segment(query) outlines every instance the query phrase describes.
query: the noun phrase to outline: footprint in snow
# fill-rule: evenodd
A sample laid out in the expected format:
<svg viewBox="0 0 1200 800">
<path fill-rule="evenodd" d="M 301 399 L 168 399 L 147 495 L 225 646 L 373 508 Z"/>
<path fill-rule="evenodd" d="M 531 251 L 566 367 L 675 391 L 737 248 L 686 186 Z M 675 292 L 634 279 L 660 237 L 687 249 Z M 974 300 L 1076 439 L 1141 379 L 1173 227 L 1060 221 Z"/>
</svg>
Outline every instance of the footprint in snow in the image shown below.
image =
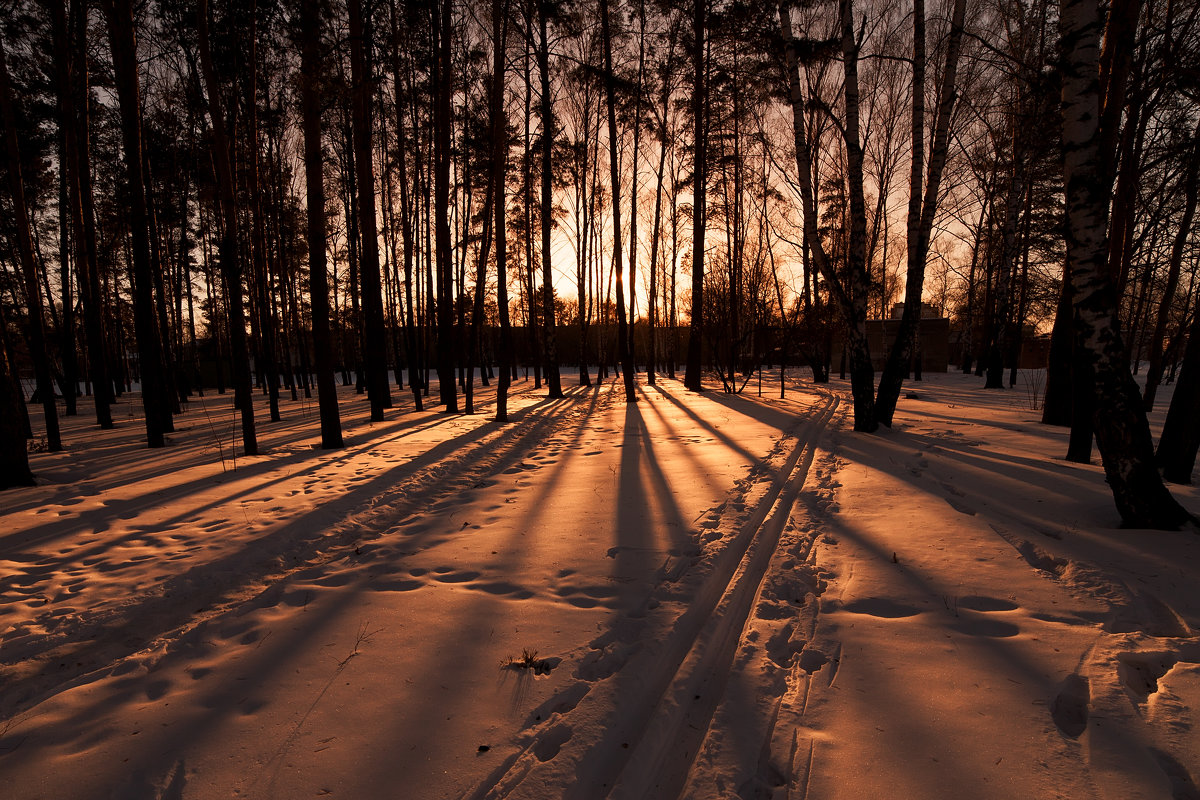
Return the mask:
<svg viewBox="0 0 1200 800">
<path fill-rule="evenodd" d="M 520 600 L 528 599 L 534 596 L 534 593 L 525 588 L 513 583 L 500 581 L 496 582 L 477 583 L 468 585 L 467 588 L 499 596 L 510 596 Z"/>
<path fill-rule="evenodd" d="M 1170 671 L 1179 660 L 1175 653 L 1163 651 L 1123 653 L 1118 656 L 1118 678 L 1136 702 L 1144 702 L 1150 695 L 1158 692 L 1159 686 L 1158 681 Z"/>
<path fill-rule="evenodd" d="M 946 497 L 945 500 L 954 510 L 965 515 L 972 516 L 976 515 L 977 511 L 969 505 L 950 497 Z"/>
<path fill-rule="evenodd" d="M 393 579 L 385 579 L 373 581 L 368 585 L 376 591 L 393 592 L 404 592 L 413 591 L 423 587 L 425 584 L 420 581 L 415 580 Z"/>
<path fill-rule="evenodd" d="M 148 683 L 145 688 L 145 693 L 148 700 L 153 701 L 157 700 L 164 696 L 171 687 L 171 683 L 166 680 L 155 680 Z"/>
<path fill-rule="evenodd" d="M 434 569 L 435 574 L 434 579 L 440 582 L 449 583 L 463 583 L 474 580 L 480 576 L 480 573 L 473 571 L 465 571 L 455 572 L 445 571 L 445 568 Z"/>
<path fill-rule="evenodd" d="M 1021 629 L 1016 625 L 1005 621 L 970 615 L 957 620 L 949 626 L 955 630 L 966 635 L 999 638 L 1006 638 L 1018 635 Z"/>
<path fill-rule="evenodd" d="M 1076 739 L 1086 730 L 1089 716 L 1090 694 L 1089 684 L 1086 678 L 1073 673 L 1065 679 L 1050 705 L 1051 716 L 1056 726 L 1064 735 Z"/>
<path fill-rule="evenodd" d="M 545 762 L 550 760 L 558 754 L 563 744 L 570 740 L 573 734 L 572 728 L 564 724 L 559 724 L 550 729 L 538 738 L 533 747 L 533 752 L 539 761 Z"/>
<path fill-rule="evenodd" d="M 844 604 L 842 608 L 848 612 L 890 619 L 911 617 L 921 613 L 921 609 L 885 598 L 860 598 Z"/>
<path fill-rule="evenodd" d="M 1016 610 L 1019 606 L 1014 602 L 1006 599 L 975 595 L 963 596 L 957 600 L 957 607 L 982 612 L 995 612 Z"/>
</svg>

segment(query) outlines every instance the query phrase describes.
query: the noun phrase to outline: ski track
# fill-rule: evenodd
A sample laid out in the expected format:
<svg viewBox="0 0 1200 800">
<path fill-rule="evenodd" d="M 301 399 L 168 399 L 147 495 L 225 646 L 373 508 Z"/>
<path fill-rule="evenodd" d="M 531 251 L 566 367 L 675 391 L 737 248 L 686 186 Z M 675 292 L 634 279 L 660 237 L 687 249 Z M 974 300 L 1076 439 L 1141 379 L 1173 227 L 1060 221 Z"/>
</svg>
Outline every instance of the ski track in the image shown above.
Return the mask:
<svg viewBox="0 0 1200 800">
<path fill-rule="evenodd" d="M 4 658 L 0 665 L 0 685 L 5 685 L 0 721 L 11 719 L 57 693 L 127 669 L 123 664 L 133 658 L 151 664 L 246 604 L 274 604 L 290 577 L 353 555 L 360 544 L 385 535 L 423 511 L 506 471 L 575 425 L 579 425 L 611 403 L 612 386 L 567 388 L 563 399 L 545 400 L 511 415 L 508 424 L 489 421 L 433 447 L 397 469 L 408 473 L 387 481 L 377 480 L 379 487 L 346 514 L 343 497 L 334 497 L 330 509 L 317 508 L 265 535 L 247 539 L 242 550 L 190 568 L 120 602 L 72 615 L 52 608 L 0 635 Z M 191 599 L 184 607 L 175 598 L 183 593 Z M 477 413 L 487 406 L 477 402 Z"/>
<path fill-rule="evenodd" d="M 816 533 L 808 526 L 786 552 L 777 550 L 785 530 L 797 530 L 791 517 L 816 456 L 818 442 L 842 403 L 838 394 L 813 391 L 817 401 L 745 480 L 739 481 L 731 497 L 707 515 L 700 529 L 712 527 L 730 509 L 742 511 L 726 526 L 737 529 L 711 558 L 697 558 L 690 573 L 675 580 L 699 584 L 683 600 L 684 611 L 664 625 L 670 628 L 656 645 L 646 641 L 647 616 L 680 594 L 669 576 L 642 606 L 591 644 L 593 653 L 581 663 L 574 682 L 532 714 L 520 748 L 466 797 L 475 800 L 546 797 L 548 791 L 563 790 L 565 800 L 610 797 L 626 800 L 679 797 L 687 787 L 699 753 L 722 749 L 720 737 L 705 745 L 739 649 L 761 652 L 757 644 L 747 641 L 747 630 L 766 585 L 779 568 L 807 560 Z M 760 756 L 750 771 L 768 772 L 777 711 L 786 687 L 782 685 L 759 748 Z M 815 617 L 805 623 L 782 624 L 785 655 L 773 651 L 770 656 L 788 661 L 805 643 L 794 639 L 799 626 L 811 635 Z M 774 472 L 767 487 L 751 507 L 748 494 Z M 803 604 L 815 613 L 811 595 Z M 764 465 L 783 462 L 771 472 Z"/>
</svg>

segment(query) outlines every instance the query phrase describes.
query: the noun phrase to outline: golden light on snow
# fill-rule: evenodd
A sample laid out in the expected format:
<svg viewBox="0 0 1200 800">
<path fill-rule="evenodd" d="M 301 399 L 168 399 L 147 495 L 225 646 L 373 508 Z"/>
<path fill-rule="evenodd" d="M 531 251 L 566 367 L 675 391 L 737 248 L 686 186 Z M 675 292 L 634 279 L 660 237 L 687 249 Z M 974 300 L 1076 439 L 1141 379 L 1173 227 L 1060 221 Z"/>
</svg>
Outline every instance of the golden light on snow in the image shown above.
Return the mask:
<svg viewBox="0 0 1200 800">
<path fill-rule="evenodd" d="M 260 428 L 263 456 L 241 456 L 230 395 L 193 398 L 165 450 L 143 449 L 136 403 L 119 403 L 116 431 L 93 431 L 86 412 L 64 420 L 68 450 L 31 456 L 40 485 L 0 496 L 0 771 L 7 797 L 519 797 L 732 796 L 856 798 L 1168 797 L 1200 772 L 1200 741 L 1192 734 L 1200 707 L 1200 600 L 1194 591 L 1199 539 L 1118 530 L 1100 468 L 1057 461 L 1066 433 L 1042 426 L 1014 395 L 982 391 L 972 376 L 927 374 L 888 432 L 870 437 L 849 431 L 847 385 L 814 387 L 791 371 L 783 401 L 775 368 L 739 395 L 690 393 L 665 377 L 626 405 L 619 384 L 573 387 L 558 401 L 519 380 L 506 427 L 486 415 L 493 389 L 478 389 L 485 414 L 413 413 L 409 394 L 378 424 L 348 386 L 340 390 L 346 449 L 318 451 L 315 405 L 284 402 L 284 421 Z M 1197 510 L 1197 489 L 1175 492 Z"/>
</svg>

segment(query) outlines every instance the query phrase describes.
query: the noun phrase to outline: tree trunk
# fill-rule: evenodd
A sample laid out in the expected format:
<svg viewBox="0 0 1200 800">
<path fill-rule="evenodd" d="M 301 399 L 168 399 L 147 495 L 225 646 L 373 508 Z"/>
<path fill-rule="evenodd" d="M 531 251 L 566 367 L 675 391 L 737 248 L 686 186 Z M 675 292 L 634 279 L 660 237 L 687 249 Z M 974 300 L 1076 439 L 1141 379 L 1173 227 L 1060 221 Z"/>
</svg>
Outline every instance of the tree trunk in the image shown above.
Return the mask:
<svg viewBox="0 0 1200 800">
<path fill-rule="evenodd" d="M 533 163 L 531 130 L 533 115 L 532 102 L 533 94 L 531 61 L 535 50 L 533 36 L 535 13 L 534 2 L 523 3 L 523 19 L 526 35 L 523 41 L 522 75 L 523 79 L 523 138 L 521 188 L 522 194 L 523 268 L 517 271 L 526 313 L 526 335 L 534 369 L 534 389 L 541 389 L 541 362 L 537 326 L 537 304 L 534 274 L 533 209 L 533 188 L 532 177 Z"/>
<path fill-rule="evenodd" d="M 20 396 L 15 371 L 10 368 L 7 351 L 0 347 L 0 490 L 21 486 L 34 486 L 35 481 L 29 466 L 25 427 L 22 423 L 23 415 L 23 400 Z"/>
<path fill-rule="evenodd" d="M 320 11 L 317 2 L 303 2 L 300 11 L 301 57 L 300 82 L 307 202 L 307 231 L 310 274 L 309 286 L 315 366 L 320 420 L 322 449 L 342 448 L 343 442 L 334 374 L 334 362 L 330 335 L 326 243 L 326 220 L 323 151 L 321 136 L 321 101 L 318 91 L 318 79 L 324 72 L 320 31 Z"/>
<path fill-rule="evenodd" d="M 367 57 L 368 20 L 364 18 L 361 0 L 348 0 L 349 31 L 353 104 L 352 122 L 355 159 L 360 240 L 359 255 L 359 272 L 363 302 L 364 322 L 363 326 L 366 381 L 372 421 L 383 421 L 384 409 L 392 407 L 387 371 L 386 344 L 379 258 L 379 248 L 376 215 L 371 116 L 372 82 Z"/>
<path fill-rule="evenodd" d="M 622 369 L 626 402 L 637 402 L 624 292 L 624 281 L 622 260 L 620 171 L 619 167 L 615 93 L 615 76 L 613 72 L 610 20 L 608 0 L 600 0 L 601 28 L 608 126 L 612 208 L 613 246 L 613 268 L 616 280 L 616 307 L 618 331 L 617 349 Z"/>
<path fill-rule="evenodd" d="M 842 312 L 846 335 L 845 354 L 849 359 L 856 431 L 873 432 L 878 426 L 874 412 L 874 373 L 866 334 L 867 278 L 865 271 L 865 203 L 862 190 L 862 155 L 858 125 L 857 47 L 854 40 L 851 5 L 844 0 L 841 10 L 842 24 L 842 48 L 846 77 L 844 89 L 847 109 L 846 139 L 851 187 L 851 243 L 846 284 L 839 278 L 821 242 L 817 226 L 817 209 L 812 177 L 813 158 L 805 126 L 805 101 L 799 73 L 796 44 L 792 34 L 790 10 L 786 3 L 779 4 L 779 16 L 786 47 L 785 56 L 797 165 L 797 175 L 803 207 L 805 242 L 814 263 Z"/>
<path fill-rule="evenodd" d="M 497 301 L 500 325 L 499 370 L 497 389 L 496 420 L 503 423 L 509 419 L 507 406 L 512 366 L 512 335 L 508 304 L 507 283 L 507 241 L 506 234 L 507 218 L 506 187 L 508 144 L 507 117 L 504 104 L 506 51 L 509 0 L 492 0 L 493 42 L 493 77 L 491 107 L 492 123 L 492 179 L 494 190 L 494 229 L 497 282 Z"/>
<path fill-rule="evenodd" d="M 630 199 L 629 253 L 628 276 L 629 293 L 627 342 L 631 370 L 636 374 L 635 332 L 636 322 L 636 279 L 638 236 L 637 231 L 639 205 L 638 200 L 638 184 L 642 113 L 645 80 L 646 14 L 645 0 L 638 0 L 638 14 L 640 22 L 638 60 L 638 70 L 635 91 L 633 136 L 632 143 L 632 169 Z"/>
<path fill-rule="evenodd" d="M 458 412 L 457 390 L 455 384 L 454 339 L 453 267 L 449 223 L 450 188 L 452 64 L 451 41 L 453 0 L 435 0 L 433 19 L 435 48 L 434 115 L 434 158 L 435 162 L 434 195 L 435 238 L 437 285 L 437 370 L 441 403 L 445 412 Z"/>
<path fill-rule="evenodd" d="M 1051 333 L 1046 385 L 1043 399 L 1041 420 L 1043 424 L 1066 427 L 1072 425 L 1071 357 L 1073 346 L 1073 309 L 1069 263 L 1064 261 L 1062 281 L 1055 319 Z"/>
<path fill-rule="evenodd" d="M 1078 363 L 1085 373 L 1075 377 L 1094 381 L 1097 403 L 1094 418 L 1095 432 L 1107 478 L 1124 527 L 1176 529 L 1192 518 L 1170 495 L 1155 467 L 1151 437 L 1136 385 L 1128 370 L 1116 315 L 1116 300 L 1106 258 L 1106 230 L 1112 173 L 1100 161 L 1104 135 L 1100 123 L 1101 110 L 1099 49 L 1101 28 L 1097 0 L 1060 0 L 1060 25 L 1064 54 L 1062 101 L 1064 181 L 1067 210 L 1067 247 L 1075 305 L 1076 339 L 1080 347 Z M 1109 30 L 1109 36 L 1133 35 L 1133 30 Z"/>
<path fill-rule="evenodd" d="M 908 259 L 904 306 L 899 331 L 881 376 L 875 410 L 876 420 L 890 427 L 908 364 L 913 353 L 922 306 L 922 294 L 926 261 L 948 147 L 950 119 L 956 97 L 956 77 L 964 25 L 965 0 L 955 0 L 934 128 L 934 138 L 922 200 L 922 176 L 924 125 L 925 44 L 924 0 L 916 0 L 914 8 L 914 78 L 912 124 L 913 148 L 908 217 Z"/>
<path fill-rule="evenodd" d="M 129 215 L 132 243 L 132 271 L 134 295 L 134 320 L 141 377 L 148 446 L 161 447 L 165 442 L 164 436 L 170 418 L 165 404 L 166 388 L 162 349 L 155 318 L 148 215 L 141 133 L 141 110 L 136 57 L 136 40 L 131 0 L 106 0 L 102 4 L 107 18 L 113 62 L 113 73 L 119 100 L 128 189 Z"/>
<path fill-rule="evenodd" d="M 485 306 L 486 266 L 491 245 L 491 239 L 494 216 L 492 212 L 495 187 L 489 174 L 485 201 L 481 216 L 484 221 L 484 227 L 481 244 L 476 253 L 475 275 L 472 308 L 469 330 L 468 346 L 466 354 L 464 388 L 466 414 L 475 414 L 473 373 L 480 348 L 480 331 L 482 326 Z"/>
<path fill-rule="evenodd" d="M 1008 384 L 1010 388 L 1015 387 L 1023 348 L 1024 326 L 1028 305 L 1029 273 L 1031 254 L 1030 240 L 1033 211 L 1033 197 L 1036 187 L 1032 180 L 1026 182 L 1026 197 L 1024 205 L 1022 230 L 1018 250 L 1021 260 L 1021 271 L 1018 287 L 1016 310 L 1012 328 L 1012 335 L 1009 341 L 1009 375 Z"/>
<path fill-rule="evenodd" d="M 178 386 L 176 364 L 171 343 L 171 336 L 166 303 L 165 277 L 166 267 L 162 254 L 161 241 L 157 225 L 157 213 L 152 190 L 153 182 L 148 156 L 143 164 L 145 178 L 148 240 L 150 244 L 150 258 L 153 294 L 153 303 L 160 347 L 163 380 L 162 397 L 162 416 L 165 433 L 174 432 L 173 415 L 181 412 L 180 397 Z"/>
<path fill-rule="evenodd" d="M 662 118 L 662 128 L 660 132 L 660 152 L 656 175 L 655 195 L 651 239 L 650 269 L 651 273 L 647 333 L 648 348 L 647 367 L 647 382 L 654 387 L 658 355 L 656 337 L 658 300 L 657 295 L 657 279 L 660 271 L 659 262 L 662 234 L 662 197 L 666 157 L 668 149 L 668 138 L 666 126 L 670 93 L 669 82 L 664 80 L 663 98 L 660 103 Z M 674 41 L 672 39 L 667 69 L 669 74 L 673 50 Z"/>
<path fill-rule="evenodd" d="M 56 83 L 58 122 L 60 133 L 60 217 L 63 221 L 60 247 L 61 281 L 63 301 L 63 354 L 64 392 L 68 416 L 75 414 L 75 391 L 78 380 L 74 314 L 74 303 L 71 291 L 71 277 L 67 267 L 73 232 L 75 271 L 85 311 L 85 334 L 88 329 L 88 307 L 92 299 L 88 295 L 88 250 L 83 223 L 81 198 L 79 193 L 77 131 L 74 73 L 81 70 L 86 74 L 85 49 L 73 49 L 65 0 L 57 0 L 49 5 L 52 18 L 53 43 L 56 54 Z M 106 392 L 95 390 L 97 420 L 103 428 L 113 426 Z"/>
<path fill-rule="evenodd" d="M 870 432 L 876 429 L 874 409 L 874 375 L 865 328 L 869 281 L 865 256 L 866 222 L 863 183 L 863 161 L 859 117 L 860 101 L 858 71 L 859 45 L 854 32 L 853 0 L 841 0 L 841 47 L 843 60 L 846 119 L 844 133 L 847 155 L 847 179 L 849 202 L 848 287 L 851 333 L 848 337 L 852 390 L 855 403 L 855 429 Z"/>
<path fill-rule="evenodd" d="M 704 329 L 703 306 L 703 290 L 705 247 L 707 168 L 707 133 L 706 129 L 707 89 L 705 32 L 706 24 L 707 0 L 693 0 L 692 105 L 692 116 L 694 140 L 693 155 L 692 253 L 691 276 L 691 320 L 685 371 L 685 387 L 694 392 L 702 391 L 701 341 Z"/>
<path fill-rule="evenodd" d="M 578 302 L 577 324 L 579 332 L 579 364 L 578 385 L 591 386 L 590 369 L 588 363 L 588 336 L 590 317 L 588 286 L 590 275 L 590 253 L 591 195 L 588 190 L 589 166 L 592 127 L 590 117 L 591 105 L 586 94 L 581 104 L 582 108 L 580 128 L 582 137 L 573 173 L 576 197 L 576 226 L 579 241 L 576 250 L 576 294 Z M 528 149 L 528 100 L 526 114 L 526 149 Z M 526 69 L 526 90 L 528 95 L 528 69 Z"/>
<path fill-rule="evenodd" d="M 7 66 L 7 56 L 0 36 L 0 117 L 4 123 L 7 167 L 16 231 L 17 246 L 26 296 L 28 324 L 28 343 L 35 370 L 37 389 L 45 415 L 46 436 L 48 449 L 54 452 L 62 450 L 55 391 L 47 352 L 43 315 L 43 301 L 38 281 L 29 214 L 26 206 L 13 100 L 13 92 Z M 20 450 L 25 453 L 25 444 L 22 440 Z M 0 386 L 0 391 L 6 391 L 8 386 Z"/>
<path fill-rule="evenodd" d="M 253 2 L 250 9 L 251 23 L 248 33 L 248 60 L 244 82 L 247 123 L 246 128 L 247 157 L 246 170 L 251 218 L 251 266 L 258 299 L 257 317 L 260 334 L 258 356 L 261 362 L 257 365 L 266 383 L 270 421 L 279 421 L 279 372 L 277 363 L 276 326 L 271 313 L 270 294 L 271 284 L 268 278 L 264 209 L 259 172 L 260 149 L 257 104 L 257 2 Z"/>
<path fill-rule="evenodd" d="M 65 407 L 64 416 L 76 416 L 79 377 L 76 347 L 76 329 L 70 237 L 71 223 L 67 163 L 70 157 L 65 128 L 62 124 L 62 100 L 60 94 L 58 106 L 60 121 L 58 140 L 59 232 L 58 252 L 62 317 L 59 331 L 60 355 L 62 365 L 61 384 Z M 69 85 L 64 75 L 60 85 Z M 59 61 L 67 61 L 64 52 Z M 59 72 L 65 72 L 65 68 L 59 68 Z"/>
<path fill-rule="evenodd" d="M 1193 135 L 1193 144 L 1184 179 L 1184 211 L 1174 240 L 1168 265 L 1167 279 L 1162 291 L 1154 329 L 1150 339 L 1149 362 L 1143 398 L 1143 409 L 1148 412 L 1152 410 L 1158 386 L 1161 382 L 1163 371 L 1163 343 L 1172 305 L 1177 287 L 1184 254 L 1196 213 L 1200 175 L 1200 126 Z"/>
<path fill-rule="evenodd" d="M 1022 113 L 1018 113 L 1012 137 L 1013 164 L 1008 182 L 1001 238 L 1000 258 L 996 267 L 991 301 L 990 332 L 984 363 L 980 365 L 986 372 L 985 388 L 1004 388 L 1003 374 L 1004 360 L 1012 335 L 1012 315 L 1011 310 L 1019 248 L 1018 225 L 1030 178 L 1028 166 L 1024 162 L 1028 155 L 1025 130 L 1027 124 Z M 1024 110 L 1023 101 L 1018 98 L 1017 105 L 1019 112 Z"/>
<path fill-rule="evenodd" d="M 401 231 L 403 254 L 405 309 L 405 347 L 409 364 L 409 385 L 412 392 L 416 411 L 423 411 L 422 392 L 424 382 L 421 369 L 422 359 L 414 322 L 413 262 L 414 252 L 413 212 L 407 173 L 408 146 L 407 133 L 404 117 L 406 103 L 403 102 L 400 60 L 398 19 L 399 11 L 396 0 L 391 0 L 393 81 L 395 91 L 396 129 L 398 157 L 396 161 L 399 169 Z"/>
<path fill-rule="evenodd" d="M 541 85 L 541 134 L 542 138 L 541 193 L 542 325 L 547 396 L 551 398 L 563 397 L 558 361 L 555 327 L 556 321 L 552 267 L 551 233 L 552 219 L 552 157 L 555 132 L 552 98 L 550 93 L 548 24 L 549 0 L 538 0 L 539 45 L 537 55 L 539 74 Z"/>
<path fill-rule="evenodd" d="M 87 99 L 89 95 L 86 52 L 87 16 L 85 3 L 79 3 L 73 18 L 73 49 L 75 61 L 72 85 L 68 94 L 68 142 L 72 145 L 68 160 L 72 205 L 78 205 L 78 216 L 75 228 L 77 268 L 79 272 L 83 305 L 88 364 L 98 425 L 102 429 L 111 429 L 113 425 L 111 410 L 112 388 L 104 329 L 103 304 L 97 256 L 95 215 L 92 189 Z"/>
<path fill-rule="evenodd" d="M 218 256 L 227 294 L 227 322 L 231 355 L 232 380 L 235 392 L 235 406 L 240 410 L 243 447 L 246 455 L 258 455 L 250 371 L 245 330 L 244 302 L 238 240 L 238 213 L 234 182 L 229 133 L 227 129 L 222 101 L 211 54 L 207 0 L 200 0 L 197 9 L 198 47 L 211 124 L 213 158 L 218 186 L 219 203 L 225 226 L 219 245 Z"/>
<path fill-rule="evenodd" d="M 1200 442 L 1200 414 L 1196 413 L 1200 405 L 1200 293 L 1198 293 L 1180 375 L 1176 384 L 1155 457 L 1165 479 L 1175 483 L 1190 484 Z"/>
</svg>

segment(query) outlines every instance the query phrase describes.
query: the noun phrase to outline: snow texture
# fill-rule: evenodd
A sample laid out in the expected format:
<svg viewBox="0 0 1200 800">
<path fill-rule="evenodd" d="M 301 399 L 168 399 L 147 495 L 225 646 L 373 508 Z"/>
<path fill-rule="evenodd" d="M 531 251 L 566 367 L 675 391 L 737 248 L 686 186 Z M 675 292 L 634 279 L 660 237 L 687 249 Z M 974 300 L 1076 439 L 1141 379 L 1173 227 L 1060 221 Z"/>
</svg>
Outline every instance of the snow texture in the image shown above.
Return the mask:
<svg viewBox="0 0 1200 800">
<path fill-rule="evenodd" d="M 370 423 L 366 401 L 341 388 L 346 449 L 320 451 L 316 402 L 284 403 L 282 423 L 259 422 L 260 456 L 241 456 L 230 396 L 194 397 L 165 450 L 145 450 L 138 402 L 117 404 L 118 430 L 95 431 L 86 402 L 64 425 L 65 452 L 32 455 L 39 486 L 0 493 L 0 794 L 14 800 L 41 798 L 624 798 L 1200 798 L 1200 536 L 1121 529 L 1100 466 L 1065 462 L 1067 431 L 1037 424 L 1035 374 L 1020 389 L 984 391 L 973 376 L 931 375 L 899 404 L 893 428 L 868 435 L 851 431 L 848 385 L 790 385 L 782 401 L 776 371 L 738 396 L 688 392 L 672 379 L 639 388 L 639 403 L 625 404 L 620 383 L 572 388 L 558 401 L 517 383 L 507 425 L 491 421 L 487 388 L 477 416 L 414 413 L 406 393 L 384 423 Z M 1197 489 L 1172 487 L 1189 511 L 1200 512 Z M 1169 395 L 1150 420 L 1159 427 Z"/>
</svg>

